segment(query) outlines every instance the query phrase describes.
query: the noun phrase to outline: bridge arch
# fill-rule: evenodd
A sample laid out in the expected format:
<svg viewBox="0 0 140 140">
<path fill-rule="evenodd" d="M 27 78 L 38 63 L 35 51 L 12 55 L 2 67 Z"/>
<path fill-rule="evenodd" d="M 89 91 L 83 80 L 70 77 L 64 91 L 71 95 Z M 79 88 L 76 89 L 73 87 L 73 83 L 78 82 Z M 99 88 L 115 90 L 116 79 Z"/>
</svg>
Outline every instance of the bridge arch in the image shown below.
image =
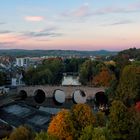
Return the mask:
<svg viewBox="0 0 140 140">
<path fill-rule="evenodd" d="M 55 91 L 54 89 L 53 95 L 53 99 L 55 103 L 55 104 L 60 105 L 61 105 L 65 102 L 66 96 L 64 91 L 60 89 L 56 89 Z"/>
<path fill-rule="evenodd" d="M 107 105 L 108 104 L 108 100 L 107 96 L 106 96 L 104 91 L 100 91 L 96 93 L 95 96 L 95 104 L 98 106 L 103 105 Z"/>
<path fill-rule="evenodd" d="M 46 97 L 45 93 L 43 89 L 37 89 L 34 93 L 34 99 L 36 102 L 40 104 L 44 102 Z"/>
<path fill-rule="evenodd" d="M 21 90 L 19 91 L 19 95 L 23 101 L 24 100 L 28 97 L 26 96 L 28 96 L 26 91 L 25 90 Z"/>
<path fill-rule="evenodd" d="M 87 97 L 86 93 L 82 90 L 80 89 L 76 89 L 73 93 L 72 98 L 73 102 L 77 104 L 78 103 L 86 103 Z"/>
</svg>

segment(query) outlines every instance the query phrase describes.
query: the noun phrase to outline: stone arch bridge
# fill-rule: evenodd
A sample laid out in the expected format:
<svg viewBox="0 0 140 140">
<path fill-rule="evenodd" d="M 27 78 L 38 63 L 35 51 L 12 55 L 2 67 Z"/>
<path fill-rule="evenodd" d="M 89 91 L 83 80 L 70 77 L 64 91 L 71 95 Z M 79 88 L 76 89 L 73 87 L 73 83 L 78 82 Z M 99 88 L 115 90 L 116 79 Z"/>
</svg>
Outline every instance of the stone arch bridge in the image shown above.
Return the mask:
<svg viewBox="0 0 140 140">
<path fill-rule="evenodd" d="M 35 95 L 38 90 L 45 94 L 45 97 L 48 98 L 53 97 L 54 93 L 56 90 L 60 90 L 64 92 L 65 93 L 65 97 L 67 98 L 71 98 L 73 97 L 73 93 L 78 90 L 82 91 L 86 94 L 87 98 L 87 99 L 91 99 L 91 98 L 93 99 L 96 93 L 101 92 L 105 92 L 105 88 L 104 87 L 94 88 L 96 87 L 82 86 L 22 86 L 24 87 L 19 87 L 18 89 L 18 93 L 19 93 L 23 92 L 27 94 L 28 97 L 35 96 Z"/>
</svg>

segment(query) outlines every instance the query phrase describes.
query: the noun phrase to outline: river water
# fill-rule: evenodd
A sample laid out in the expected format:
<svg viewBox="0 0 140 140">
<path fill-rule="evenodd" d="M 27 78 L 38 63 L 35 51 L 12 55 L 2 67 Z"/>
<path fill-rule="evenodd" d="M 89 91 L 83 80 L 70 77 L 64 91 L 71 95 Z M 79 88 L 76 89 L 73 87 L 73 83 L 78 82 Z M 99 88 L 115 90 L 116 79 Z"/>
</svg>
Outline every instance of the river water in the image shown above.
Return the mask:
<svg viewBox="0 0 140 140">
<path fill-rule="evenodd" d="M 62 81 L 62 85 L 65 86 L 71 85 L 76 86 L 80 86 L 81 84 L 79 81 L 79 77 L 77 76 L 64 76 Z"/>
</svg>

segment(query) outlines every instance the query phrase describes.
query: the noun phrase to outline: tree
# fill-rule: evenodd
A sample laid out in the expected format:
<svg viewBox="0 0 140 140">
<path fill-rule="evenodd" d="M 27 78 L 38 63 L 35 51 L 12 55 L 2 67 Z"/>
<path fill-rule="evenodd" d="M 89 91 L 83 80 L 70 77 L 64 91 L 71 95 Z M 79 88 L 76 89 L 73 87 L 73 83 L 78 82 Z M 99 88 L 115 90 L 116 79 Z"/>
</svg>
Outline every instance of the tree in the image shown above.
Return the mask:
<svg viewBox="0 0 140 140">
<path fill-rule="evenodd" d="M 43 65 L 43 67 L 47 68 L 51 71 L 53 76 L 51 81 L 51 85 L 52 84 L 56 85 L 54 84 L 60 84 L 62 80 L 63 75 L 64 67 L 62 60 L 58 58 L 54 59 L 48 59 L 43 62 L 44 67 Z"/>
<path fill-rule="evenodd" d="M 83 129 L 87 126 L 96 124 L 95 123 L 95 117 L 91 109 L 88 105 L 84 104 L 77 104 L 73 106 L 71 110 L 71 114 L 74 127 L 76 131 L 76 136 L 74 136 L 78 138 L 80 136 L 82 129 Z"/>
<path fill-rule="evenodd" d="M 94 128 L 92 139 L 93 140 L 107 140 L 105 133 L 105 129 L 104 131 L 105 128 L 97 127 L 98 128 Z"/>
<path fill-rule="evenodd" d="M 116 64 L 119 69 L 120 73 L 122 71 L 124 67 L 131 64 L 131 62 L 129 60 L 129 55 L 127 54 L 119 53 L 115 58 L 115 60 Z"/>
<path fill-rule="evenodd" d="M 105 90 L 105 94 L 108 98 L 109 104 L 116 98 L 116 91 L 118 84 L 118 80 L 116 79 L 112 81 L 111 80 L 110 86 Z"/>
<path fill-rule="evenodd" d="M 117 90 L 117 98 L 124 102 L 126 104 L 124 105 L 131 106 L 129 105 L 136 103 L 134 102 L 140 99 L 140 66 L 133 65 L 129 65 L 125 67 L 122 72 L 119 83 Z"/>
<path fill-rule="evenodd" d="M 104 65 L 103 63 L 96 61 L 86 60 L 81 66 L 79 74 L 80 76 L 80 82 L 84 85 L 86 85 L 91 84 L 93 76 L 94 77 L 97 73 L 98 75 L 98 73 L 100 70 Z"/>
<path fill-rule="evenodd" d="M 79 71 L 79 69 L 81 65 L 86 59 L 80 58 L 73 58 L 71 59 L 66 59 L 64 62 L 65 72 L 68 73 L 66 72 L 71 72 L 78 73 Z"/>
<path fill-rule="evenodd" d="M 41 132 L 36 134 L 35 140 L 57 140 L 59 139 L 55 137 L 50 135 L 46 132 L 41 131 Z"/>
<path fill-rule="evenodd" d="M 129 128 L 130 129 L 130 133 L 129 138 L 128 140 L 140 140 L 140 113 L 138 109 L 137 111 L 137 107 L 136 109 L 133 105 L 130 109 L 129 107 L 129 112 L 130 120 L 131 124 Z"/>
<path fill-rule="evenodd" d="M 49 60 L 45 60 L 42 65 L 41 65 L 36 68 L 29 68 L 29 70 L 24 74 L 24 78 L 23 78 L 26 84 L 29 85 L 40 85 L 44 84 L 43 85 L 47 84 L 51 85 L 60 84 L 62 80 L 63 74 L 63 64 L 61 60 L 59 59 L 47 59 Z"/>
<path fill-rule="evenodd" d="M 78 140 L 92 140 L 93 135 L 93 131 L 94 129 L 92 125 L 88 125 L 90 126 L 86 126 L 82 131 L 80 136 Z"/>
<path fill-rule="evenodd" d="M 94 127 L 90 125 L 90 126 L 85 127 L 82 132 L 80 137 L 79 140 L 112 140 L 110 135 L 109 134 L 108 129 L 107 131 L 106 127 L 95 127 L 94 129 Z"/>
<path fill-rule="evenodd" d="M 6 74 L 4 72 L 0 72 L 0 86 L 2 86 L 6 84 Z"/>
<path fill-rule="evenodd" d="M 100 86 L 109 87 L 111 83 L 111 81 L 115 80 L 115 75 L 111 73 L 108 69 L 104 67 L 105 68 L 102 68 L 100 72 L 99 71 L 99 75 L 98 73 L 95 77 L 94 76 L 92 81 L 93 85 L 98 86 Z"/>
<path fill-rule="evenodd" d="M 104 127 L 106 124 L 106 117 L 104 112 L 99 111 L 99 112 L 96 113 L 96 125 L 99 127 Z"/>
<path fill-rule="evenodd" d="M 127 140 L 129 136 L 130 132 L 129 127 L 130 129 L 130 116 L 129 116 L 127 107 L 120 101 L 119 100 L 115 100 L 112 102 L 112 106 L 110 108 L 109 122 L 109 126 L 108 127 L 111 133 L 112 138 L 115 139 Z"/>
<path fill-rule="evenodd" d="M 17 128 L 10 134 L 10 136 L 8 140 L 33 140 L 35 135 L 34 134 L 34 133 L 29 127 L 25 126 L 21 126 Z"/>
<path fill-rule="evenodd" d="M 71 119 L 71 115 L 69 111 L 67 110 L 63 110 L 61 111 L 54 117 L 49 125 L 48 130 L 48 134 L 59 138 L 60 139 L 71 140 L 73 138 L 74 130 L 73 125 Z"/>
</svg>

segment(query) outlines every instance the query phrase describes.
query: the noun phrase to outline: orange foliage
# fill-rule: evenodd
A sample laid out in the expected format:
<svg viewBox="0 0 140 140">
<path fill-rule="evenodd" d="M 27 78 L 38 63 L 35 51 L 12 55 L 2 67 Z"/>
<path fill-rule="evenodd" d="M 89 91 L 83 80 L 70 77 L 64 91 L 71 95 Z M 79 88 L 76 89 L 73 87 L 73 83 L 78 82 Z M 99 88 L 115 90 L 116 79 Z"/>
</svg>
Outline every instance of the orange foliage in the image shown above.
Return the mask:
<svg viewBox="0 0 140 140">
<path fill-rule="evenodd" d="M 48 128 L 48 134 L 55 136 L 62 140 L 64 139 L 67 140 L 72 140 L 73 136 L 73 128 L 72 121 L 70 119 L 70 112 L 67 110 L 63 110 L 60 112 L 54 117 L 53 118 Z"/>
<path fill-rule="evenodd" d="M 112 74 L 110 72 L 107 68 L 102 68 L 101 72 L 97 75 L 94 77 L 93 76 L 92 84 L 96 86 L 103 86 L 108 87 L 110 85 L 111 81 L 115 79 L 115 76 Z"/>
</svg>

